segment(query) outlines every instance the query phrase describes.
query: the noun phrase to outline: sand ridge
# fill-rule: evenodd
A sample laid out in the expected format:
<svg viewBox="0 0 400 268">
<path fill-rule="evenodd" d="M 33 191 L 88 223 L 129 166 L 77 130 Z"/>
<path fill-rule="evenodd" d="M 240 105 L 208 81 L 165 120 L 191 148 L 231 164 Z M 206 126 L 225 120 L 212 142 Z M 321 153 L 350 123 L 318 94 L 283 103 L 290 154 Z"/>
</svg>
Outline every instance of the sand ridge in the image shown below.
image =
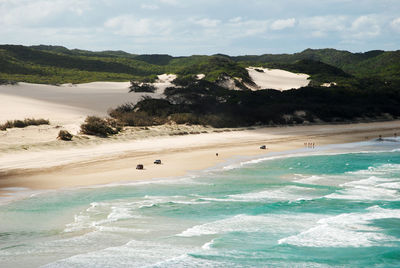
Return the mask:
<svg viewBox="0 0 400 268">
<path fill-rule="evenodd" d="M 256 67 L 250 67 L 246 68 L 249 73 L 250 77 L 257 86 L 255 87 L 250 85 L 249 87 L 253 90 L 266 89 L 273 89 L 283 91 L 291 89 L 297 89 L 308 85 L 310 81 L 309 79 L 309 75 L 305 74 L 301 74 L 293 73 L 288 71 L 277 69 L 272 69 Z"/>
</svg>

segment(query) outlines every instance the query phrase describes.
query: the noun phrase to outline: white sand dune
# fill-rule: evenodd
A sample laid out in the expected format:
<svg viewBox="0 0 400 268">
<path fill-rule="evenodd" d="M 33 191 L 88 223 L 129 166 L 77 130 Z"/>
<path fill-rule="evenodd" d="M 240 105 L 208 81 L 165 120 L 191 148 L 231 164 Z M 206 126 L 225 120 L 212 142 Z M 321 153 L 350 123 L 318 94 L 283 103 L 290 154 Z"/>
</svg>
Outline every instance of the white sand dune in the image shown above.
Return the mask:
<svg viewBox="0 0 400 268">
<path fill-rule="evenodd" d="M 160 97 L 159 93 L 128 93 L 130 82 L 93 82 L 95 83 L 77 84 L 79 85 L 66 84 L 58 86 L 22 83 L 12 86 L 0 86 L 0 122 L 10 120 L 36 117 L 46 118 L 59 123 L 67 123 L 76 122 L 77 117 L 92 115 L 106 116 L 108 109 L 116 107 L 122 104 L 130 102 L 135 103 L 140 100 L 143 96 L 148 95 L 155 97 Z"/>
<path fill-rule="evenodd" d="M 201 80 L 205 78 L 205 74 L 197 74 L 196 77 L 196 79 Z"/>
<path fill-rule="evenodd" d="M 163 94 L 166 88 L 174 86 L 175 85 L 171 82 L 177 78 L 177 76 L 173 74 L 161 74 L 163 75 L 158 75 L 158 79 L 154 84 L 153 82 L 153 86 L 155 86 L 156 90 L 155 94 Z"/>
<path fill-rule="evenodd" d="M 271 69 L 255 67 L 249 67 L 245 69 L 247 69 L 251 78 L 257 86 L 247 86 L 253 90 L 268 89 L 273 89 L 283 91 L 291 89 L 297 89 L 308 85 L 310 81 L 308 79 L 310 75 L 304 74 L 299 74 L 277 69 Z M 263 70 L 261 72 L 257 70 Z"/>
</svg>

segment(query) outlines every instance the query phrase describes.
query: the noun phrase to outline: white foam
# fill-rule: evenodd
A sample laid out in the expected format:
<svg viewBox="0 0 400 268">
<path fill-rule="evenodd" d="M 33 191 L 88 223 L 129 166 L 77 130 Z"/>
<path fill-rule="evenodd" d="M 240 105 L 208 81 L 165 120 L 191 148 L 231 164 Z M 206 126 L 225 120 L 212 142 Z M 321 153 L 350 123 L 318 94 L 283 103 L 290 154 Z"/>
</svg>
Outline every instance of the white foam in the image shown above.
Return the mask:
<svg viewBox="0 0 400 268">
<path fill-rule="evenodd" d="M 128 220 L 142 219 L 146 218 L 141 214 L 140 210 L 143 209 L 155 207 L 164 204 L 170 205 L 171 204 L 193 205 L 209 203 L 211 202 L 204 200 L 193 199 L 189 197 L 181 196 L 146 196 L 133 201 L 125 201 L 125 200 L 110 202 L 92 202 L 89 207 L 74 216 L 74 221 L 66 225 L 64 232 L 70 232 L 81 231 L 86 229 L 93 230 L 98 230 L 102 231 L 111 230 L 110 228 L 104 228 L 104 226 L 109 227 L 108 225 L 112 223 Z M 139 230 L 132 230 L 133 232 L 137 232 Z"/>
<path fill-rule="evenodd" d="M 382 245 L 390 245 L 390 243 L 400 241 L 398 238 L 387 235 L 380 232 L 380 228 L 371 225 L 374 220 L 392 218 L 400 218 L 400 210 L 395 210 L 385 209 L 375 206 L 367 209 L 365 213 L 347 213 L 336 216 L 325 218 L 318 221 L 318 225 L 299 234 L 287 237 L 279 240 L 278 244 L 289 244 L 297 246 L 316 247 L 368 247 Z"/>
<path fill-rule="evenodd" d="M 248 202 L 259 201 L 266 201 L 270 200 L 275 201 L 279 200 L 280 201 L 290 201 L 307 200 L 311 200 L 317 197 L 322 197 L 315 194 L 315 189 L 305 187 L 293 186 L 286 186 L 281 188 L 275 189 L 269 189 L 264 191 L 241 194 L 232 195 L 228 196 L 234 201 L 244 201 Z"/>
<path fill-rule="evenodd" d="M 63 232 L 71 232 L 80 231 L 86 229 L 93 229 L 106 230 L 101 228 L 102 225 L 123 220 L 142 218 L 142 216 L 133 213 L 132 209 L 130 207 L 130 203 L 123 204 L 113 203 L 101 203 L 95 202 L 90 204 L 90 207 L 85 210 L 74 216 L 74 222 L 67 224 Z"/>
<path fill-rule="evenodd" d="M 226 170 L 230 170 L 242 168 L 245 166 L 264 162 L 278 159 L 291 158 L 297 157 L 318 156 L 330 156 L 350 154 L 368 154 L 375 153 L 390 152 L 387 150 L 373 150 L 365 151 L 361 150 L 363 146 L 367 146 L 375 144 L 370 142 L 358 142 L 354 143 L 340 144 L 327 145 L 319 147 L 314 150 L 310 151 L 306 149 L 300 149 L 287 152 L 283 152 L 269 153 L 266 155 L 254 159 L 242 161 L 238 163 L 234 163 L 226 165 L 221 169 Z M 330 150 L 336 150 L 338 149 L 342 150 L 340 152 L 332 151 Z"/>
<path fill-rule="evenodd" d="M 378 200 L 393 201 L 400 200 L 400 196 L 397 190 L 399 186 L 399 182 L 393 180 L 399 180 L 397 179 L 389 179 L 372 176 L 368 178 L 350 182 L 340 185 L 346 188 L 331 194 L 324 197 L 334 199 L 362 200 Z"/>
<path fill-rule="evenodd" d="M 365 170 L 361 170 L 353 172 L 348 172 L 348 174 L 363 175 L 382 175 L 396 173 L 400 173 L 400 164 L 386 164 L 376 167 L 367 167 L 369 168 Z"/>
<path fill-rule="evenodd" d="M 318 184 L 317 182 L 321 181 L 322 180 L 327 179 L 325 178 L 320 176 L 314 175 L 310 176 L 306 177 L 302 176 L 300 177 L 304 177 L 303 178 L 296 180 L 295 181 L 295 182 L 305 184 Z M 298 174 L 295 175 L 299 176 Z"/>
<path fill-rule="evenodd" d="M 214 242 L 214 239 L 212 239 L 212 240 L 204 244 L 201 248 L 205 250 L 209 250 L 212 249 L 212 246 Z"/>
<path fill-rule="evenodd" d="M 257 215 L 256 216 L 241 214 L 229 218 L 190 227 L 176 236 L 189 237 L 220 234 L 232 232 L 267 232 L 271 233 L 288 232 L 292 232 L 296 230 L 308 228 L 318 220 L 323 217 L 323 215 L 307 213 L 301 214 L 279 214 Z M 298 223 L 293 226 L 293 222 Z"/>
<path fill-rule="evenodd" d="M 142 267 L 151 266 L 159 264 L 179 258 L 185 257 L 187 252 L 193 248 L 187 247 L 184 248 L 169 244 L 158 243 L 133 240 L 121 246 L 111 247 L 86 253 L 76 255 L 42 266 L 46 268 L 55 267 L 97 267 L 101 268 L 116 267 Z"/>
</svg>

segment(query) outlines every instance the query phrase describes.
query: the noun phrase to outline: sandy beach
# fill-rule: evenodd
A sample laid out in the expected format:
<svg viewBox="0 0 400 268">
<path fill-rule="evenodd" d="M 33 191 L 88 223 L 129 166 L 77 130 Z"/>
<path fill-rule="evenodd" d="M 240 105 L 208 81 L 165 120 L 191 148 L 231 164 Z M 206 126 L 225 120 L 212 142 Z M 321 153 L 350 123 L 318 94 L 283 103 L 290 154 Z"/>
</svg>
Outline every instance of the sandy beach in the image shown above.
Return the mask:
<svg viewBox="0 0 400 268">
<path fill-rule="evenodd" d="M 400 121 L 353 124 L 255 128 L 227 129 L 216 129 L 199 126 L 178 125 L 174 124 L 144 128 L 136 127 L 128 128 L 121 133 L 106 139 L 83 135 L 75 136 L 71 142 L 60 141 L 56 139 L 59 129 L 68 129 L 74 134 L 79 133 L 79 126 L 87 115 L 106 115 L 106 109 L 125 103 L 137 101 L 142 95 L 138 93 L 127 93 L 129 84 L 125 83 L 109 83 L 99 82 L 89 84 L 56 86 L 24 84 L 13 86 L 0 86 L 0 121 L 42 117 L 50 120 L 51 125 L 33 126 L 21 129 L 15 128 L 0 132 L 0 193 L 6 194 L 14 187 L 22 187 L 32 189 L 55 189 L 151 179 L 181 176 L 191 171 L 206 169 L 235 157 L 263 155 L 272 152 L 292 150 L 304 148 L 304 142 L 314 142 L 316 147 L 327 144 L 336 144 L 373 139 L 381 136 L 392 136 L 396 133 L 400 133 Z M 136 164 L 144 164 L 144 170 L 136 170 Z M 163 164 L 158 166 L 152 163 L 159 158 Z M 267 150 L 260 150 L 260 145 L 267 145 Z M 160 86 L 170 82 L 170 78 L 165 76 L 165 83 Z"/>
<path fill-rule="evenodd" d="M 327 144 L 336 144 L 359 141 L 376 138 L 380 135 L 391 136 L 400 131 L 400 121 L 339 125 L 324 125 L 266 128 L 216 133 L 211 130 L 207 133 L 181 136 L 136 137 L 132 136 L 133 140 L 126 138 L 104 139 L 100 141 L 95 139 L 75 144 L 48 144 L 29 150 L 20 149 L 10 150 L 0 155 L 0 169 L 1 173 L 0 186 L 5 193 L 9 187 L 23 187 L 33 189 L 54 189 L 150 179 L 173 177 L 185 175 L 189 171 L 205 169 L 216 165 L 234 157 L 263 155 L 271 152 L 284 151 L 304 148 L 304 142 L 313 142 L 316 147 Z M 153 164 L 154 159 L 162 159 L 163 165 L 157 165 Z M 137 164 L 144 164 L 145 170 L 139 170 L 135 169 Z M 258 146 L 266 144 L 268 150 L 261 150 Z M 160 132 L 165 133 L 166 129 L 159 129 Z M 154 131 L 160 127 L 154 127 Z"/>
</svg>

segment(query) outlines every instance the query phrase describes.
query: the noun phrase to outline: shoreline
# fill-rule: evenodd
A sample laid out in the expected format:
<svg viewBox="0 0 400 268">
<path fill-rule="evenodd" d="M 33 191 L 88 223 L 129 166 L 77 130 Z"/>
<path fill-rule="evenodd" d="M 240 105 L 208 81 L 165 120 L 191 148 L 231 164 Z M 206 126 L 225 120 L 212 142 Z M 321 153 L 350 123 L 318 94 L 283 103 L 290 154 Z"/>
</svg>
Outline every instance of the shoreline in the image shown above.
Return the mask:
<svg viewBox="0 0 400 268">
<path fill-rule="evenodd" d="M 155 179 L 164 179 L 181 177 L 191 172 L 196 172 L 218 166 L 236 158 L 255 158 L 273 153 L 284 152 L 304 148 L 304 142 L 314 142 L 317 147 L 330 144 L 340 144 L 370 140 L 380 136 L 392 136 L 400 131 L 400 121 L 334 125 L 279 127 L 227 132 L 167 137 L 162 137 L 96 145 L 85 148 L 61 150 L 42 149 L 32 154 L 31 169 L 26 169 L 21 159 L 31 153 L 8 153 L 7 158 L 15 161 L 19 166 L 10 169 L 0 168 L 0 197 L 6 197 L 11 194 L 21 192 L 9 190 L 23 188 L 29 191 L 52 190 L 87 187 L 117 183 L 130 183 Z M 53 152 L 57 157 L 63 157 L 71 161 L 65 164 L 59 164 L 56 157 L 51 157 Z M 96 148 L 100 148 L 98 154 L 92 158 L 87 156 Z M 143 164 L 146 170 L 136 170 L 136 164 Z M 162 159 L 163 165 L 152 164 L 155 159 Z M 265 144 L 268 149 L 263 151 L 258 147 Z M 109 146 L 108 150 L 103 150 L 101 146 Z M 45 158 L 47 153 L 52 159 Z M 125 151 L 120 151 L 121 147 L 125 147 Z M 47 168 L 43 163 L 50 164 Z M 114 154 L 108 155 L 114 149 Z M 37 155 L 42 155 L 42 159 Z"/>
</svg>

